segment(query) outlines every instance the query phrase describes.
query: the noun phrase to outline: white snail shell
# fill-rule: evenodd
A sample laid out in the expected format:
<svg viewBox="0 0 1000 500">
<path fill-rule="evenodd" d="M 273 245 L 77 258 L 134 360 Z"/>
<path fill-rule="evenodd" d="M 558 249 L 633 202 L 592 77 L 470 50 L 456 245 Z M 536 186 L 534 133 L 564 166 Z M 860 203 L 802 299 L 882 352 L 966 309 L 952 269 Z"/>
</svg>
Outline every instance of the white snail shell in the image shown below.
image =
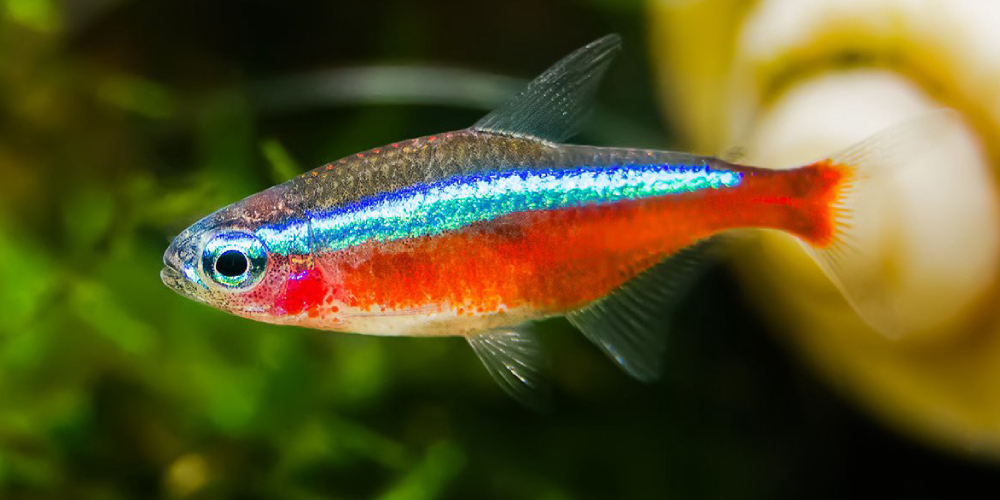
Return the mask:
<svg viewBox="0 0 1000 500">
<path fill-rule="evenodd" d="M 884 418 L 936 443 L 1000 459 L 1000 307 L 1000 206 L 997 176 L 1000 154 L 1000 58 L 999 3 L 988 0 L 653 0 L 653 41 L 667 116 L 685 133 L 693 149 L 713 153 L 738 144 L 750 152 L 741 162 L 772 167 L 789 167 L 822 158 L 896 122 L 932 108 L 951 107 L 962 115 L 947 164 L 923 166 L 908 173 L 893 196 L 893 245 L 879 250 L 886 280 L 891 283 L 897 308 L 910 320 L 902 337 L 893 340 L 878 334 L 857 317 L 829 281 L 788 236 L 769 232 L 744 249 L 737 263 L 747 288 L 789 339 L 828 379 Z"/>
</svg>

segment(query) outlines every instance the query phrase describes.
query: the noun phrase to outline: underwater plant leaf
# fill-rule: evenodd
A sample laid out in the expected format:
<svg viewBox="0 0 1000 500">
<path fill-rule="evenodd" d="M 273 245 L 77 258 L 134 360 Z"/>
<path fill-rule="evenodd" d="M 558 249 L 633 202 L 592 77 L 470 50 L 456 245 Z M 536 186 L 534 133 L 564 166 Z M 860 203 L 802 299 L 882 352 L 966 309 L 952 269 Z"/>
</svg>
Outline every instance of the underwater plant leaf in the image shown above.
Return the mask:
<svg viewBox="0 0 1000 500">
<path fill-rule="evenodd" d="M 275 138 L 268 138 L 260 143 L 260 148 L 262 153 L 267 160 L 271 167 L 271 177 L 276 182 L 282 182 L 302 173 L 304 170 L 292 156 L 280 141 Z"/>
</svg>

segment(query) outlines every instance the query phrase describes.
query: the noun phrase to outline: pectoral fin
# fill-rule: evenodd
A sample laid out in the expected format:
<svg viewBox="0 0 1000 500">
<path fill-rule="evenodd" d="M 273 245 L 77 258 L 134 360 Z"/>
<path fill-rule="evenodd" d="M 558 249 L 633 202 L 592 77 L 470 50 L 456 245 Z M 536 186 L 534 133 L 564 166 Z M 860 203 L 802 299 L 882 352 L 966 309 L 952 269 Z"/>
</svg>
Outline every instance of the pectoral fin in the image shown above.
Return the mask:
<svg viewBox="0 0 1000 500">
<path fill-rule="evenodd" d="M 545 373 L 548 367 L 548 362 L 534 333 L 524 328 L 512 328 L 471 334 L 466 338 L 491 375 L 506 392 L 525 405 L 542 412 L 547 406 L 550 389 Z"/>
</svg>

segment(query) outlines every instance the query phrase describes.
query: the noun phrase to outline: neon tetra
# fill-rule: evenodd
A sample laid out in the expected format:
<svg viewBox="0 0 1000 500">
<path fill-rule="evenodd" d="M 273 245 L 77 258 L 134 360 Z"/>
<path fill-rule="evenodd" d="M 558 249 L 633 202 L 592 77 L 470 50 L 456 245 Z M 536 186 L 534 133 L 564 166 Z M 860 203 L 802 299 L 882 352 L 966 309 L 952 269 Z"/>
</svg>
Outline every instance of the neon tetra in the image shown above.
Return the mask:
<svg viewBox="0 0 1000 500">
<path fill-rule="evenodd" d="M 850 223 L 879 169 L 896 167 L 932 138 L 944 115 L 937 114 L 892 129 L 838 155 L 792 170 L 759 169 L 686 153 L 559 144 L 572 132 L 621 42 L 614 34 L 591 43 L 556 64 L 515 97 L 470 128 L 396 143 L 341 159 L 217 211 L 180 233 L 165 253 L 162 280 L 179 293 L 228 312 L 259 321 L 375 335 L 464 335 L 501 386 L 523 401 L 536 404 L 542 356 L 526 322 L 562 314 L 633 376 L 646 381 L 656 378 L 666 333 L 658 321 L 695 274 L 698 243 L 730 228 L 759 227 L 783 230 L 801 239 L 868 320 L 891 329 L 891 315 L 883 313 L 878 287 L 867 277 L 842 264 L 854 249 L 849 243 Z"/>
</svg>

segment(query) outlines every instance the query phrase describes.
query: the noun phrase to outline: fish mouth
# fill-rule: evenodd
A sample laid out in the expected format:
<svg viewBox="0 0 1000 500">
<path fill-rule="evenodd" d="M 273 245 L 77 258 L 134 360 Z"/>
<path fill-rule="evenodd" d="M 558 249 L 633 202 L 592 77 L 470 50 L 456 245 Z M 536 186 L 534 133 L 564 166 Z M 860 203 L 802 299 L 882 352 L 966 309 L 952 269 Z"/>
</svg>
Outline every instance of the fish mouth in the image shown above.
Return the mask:
<svg viewBox="0 0 1000 500">
<path fill-rule="evenodd" d="M 177 251 L 176 241 L 168 248 L 163 257 L 163 262 L 164 266 L 160 272 L 161 281 L 169 288 L 183 296 L 201 302 L 205 302 L 198 292 L 198 285 L 191 282 L 182 270 L 184 265 L 181 261 Z"/>
<path fill-rule="evenodd" d="M 173 266 L 167 265 L 160 272 L 161 281 L 169 288 L 186 297 L 195 298 L 193 287 L 179 270 Z"/>
<path fill-rule="evenodd" d="M 180 271 L 173 267 L 168 265 L 163 268 L 160 272 L 161 281 L 168 287 L 180 293 L 183 293 L 184 289 L 183 283 L 184 279 Z"/>
<path fill-rule="evenodd" d="M 189 281 L 183 274 L 183 273 L 173 266 L 167 265 L 160 272 L 161 281 L 170 289 L 183 296 L 201 303 L 207 303 L 206 299 L 199 293 L 199 286 Z"/>
</svg>

